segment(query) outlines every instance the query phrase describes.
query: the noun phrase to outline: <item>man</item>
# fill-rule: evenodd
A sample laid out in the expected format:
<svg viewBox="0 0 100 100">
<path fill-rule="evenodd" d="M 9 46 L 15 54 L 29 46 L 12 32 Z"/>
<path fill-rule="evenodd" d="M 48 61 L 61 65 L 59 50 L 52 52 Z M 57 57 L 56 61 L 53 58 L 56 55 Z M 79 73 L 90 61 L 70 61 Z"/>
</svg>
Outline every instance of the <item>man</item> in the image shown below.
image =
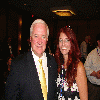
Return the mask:
<svg viewBox="0 0 100 100">
<path fill-rule="evenodd" d="M 84 65 L 86 70 L 87 77 L 89 81 L 88 82 L 89 96 L 89 100 L 100 100 L 100 34 L 98 34 L 96 39 L 98 46 L 88 54 L 86 61 Z"/>
<path fill-rule="evenodd" d="M 82 62 L 84 63 L 86 59 L 88 53 L 87 52 L 87 46 L 89 42 L 89 36 L 86 36 L 85 39 L 86 40 L 82 42 L 80 46 L 81 58 L 82 56 Z"/>
<path fill-rule="evenodd" d="M 31 50 L 27 53 L 26 53 L 22 56 L 17 57 L 16 59 L 12 61 L 12 67 L 11 72 L 8 78 L 6 85 L 6 99 L 9 100 L 44 100 L 54 100 L 56 84 L 57 69 L 57 65 L 53 56 L 49 55 L 49 54 L 44 52 L 46 48 L 47 40 L 48 42 L 49 30 L 47 24 L 42 20 L 40 19 L 36 19 L 32 24 L 30 30 L 30 34 Z M 45 94 L 47 91 L 47 98 L 45 99 L 42 86 L 40 72 L 41 72 L 39 66 L 40 66 L 39 59 L 42 59 L 42 67 L 44 71 L 46 80 L 46 86 L 47 86 Z"/>
</svg>

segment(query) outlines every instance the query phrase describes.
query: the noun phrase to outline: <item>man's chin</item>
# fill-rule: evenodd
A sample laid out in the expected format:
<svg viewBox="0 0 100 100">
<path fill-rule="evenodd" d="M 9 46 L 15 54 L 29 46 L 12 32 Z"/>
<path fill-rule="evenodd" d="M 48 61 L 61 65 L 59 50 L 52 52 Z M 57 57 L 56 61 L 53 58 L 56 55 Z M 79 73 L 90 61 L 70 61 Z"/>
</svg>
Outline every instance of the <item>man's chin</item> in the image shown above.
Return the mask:
<svg viewBox="0 0 100 100">
<path fill-rule="evenodd" d="M 41 57 L 43 54 L 43 52 L 38 52 L 40 53 L 35 53 L 36 56 Z"/>
<path fill-rule="evenodd" d="M 38 56 L 39 58 L 43 56 L 43 52 L 42 54 L 38 54 Z"/>
</svg>

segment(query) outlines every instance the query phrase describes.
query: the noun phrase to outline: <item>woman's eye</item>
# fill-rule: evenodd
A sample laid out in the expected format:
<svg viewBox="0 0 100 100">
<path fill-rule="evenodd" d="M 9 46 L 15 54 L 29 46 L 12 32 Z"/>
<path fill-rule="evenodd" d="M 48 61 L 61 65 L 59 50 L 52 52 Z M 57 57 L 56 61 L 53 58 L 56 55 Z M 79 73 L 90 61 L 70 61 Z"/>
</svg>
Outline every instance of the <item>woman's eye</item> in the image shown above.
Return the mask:
<svg viewBox="0 0 100 100">
<path fill-rule="evenodd" d="M 60 42 L 62 42 L 61 38 L 59 41 Z"/>
<path fill-rule="evenodd" d="M 68 42 L 69 40 L 70 39 L 65 39 L 65 42 Z"/>
</svg>

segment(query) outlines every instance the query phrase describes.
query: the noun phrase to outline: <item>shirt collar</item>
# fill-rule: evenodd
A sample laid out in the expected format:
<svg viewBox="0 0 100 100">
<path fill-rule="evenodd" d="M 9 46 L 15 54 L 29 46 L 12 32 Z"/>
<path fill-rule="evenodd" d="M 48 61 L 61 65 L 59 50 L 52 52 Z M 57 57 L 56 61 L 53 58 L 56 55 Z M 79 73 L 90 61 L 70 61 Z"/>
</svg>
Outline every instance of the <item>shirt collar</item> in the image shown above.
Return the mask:
<svg viewBox="0 0 100 100">
<path fill-rule="evenodd" d="M 46 53 L 44 52 L 42 57 L 39 58 L 39 57 L 35 55 L 35 54 L 32 50 L 32 46 L 31 49 L 32 53 L 34 60 L 34 61 L 38 61 L 40 59 L 44 60 L 46 56 Z"/>
</svg>

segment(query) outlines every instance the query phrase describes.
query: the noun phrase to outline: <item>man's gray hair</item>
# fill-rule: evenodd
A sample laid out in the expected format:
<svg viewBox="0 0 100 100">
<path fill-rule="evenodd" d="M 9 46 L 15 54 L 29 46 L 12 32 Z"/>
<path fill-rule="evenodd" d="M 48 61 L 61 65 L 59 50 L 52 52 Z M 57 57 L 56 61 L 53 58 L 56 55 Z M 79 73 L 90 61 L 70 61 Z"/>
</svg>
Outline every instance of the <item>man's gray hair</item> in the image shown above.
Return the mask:
<svg viewBox="0 0 100 100">
<path fill-rule="evenodd" d="M 34 25 L 38 23 L 40 23 L 44 24 L 47 28 L 47 39 L 49 35 L 49 30 L 48 26 L 45 21 L 44 21 L 41 19 L 36 19 L 32 24 L 30 28 L 30 36 L 32 36 L 33 28 Z"/>
</svg>

